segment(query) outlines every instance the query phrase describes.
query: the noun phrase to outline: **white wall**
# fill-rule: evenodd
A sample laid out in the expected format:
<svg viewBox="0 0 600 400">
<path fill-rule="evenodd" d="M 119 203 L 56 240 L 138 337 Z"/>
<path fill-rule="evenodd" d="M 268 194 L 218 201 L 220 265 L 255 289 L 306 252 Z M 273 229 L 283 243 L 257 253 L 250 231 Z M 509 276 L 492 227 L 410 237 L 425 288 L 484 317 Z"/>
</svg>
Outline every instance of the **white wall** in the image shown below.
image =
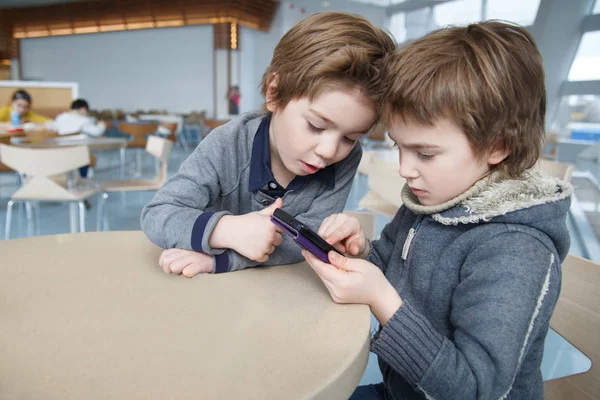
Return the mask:
<svg viewBox="0 0 600 400">
<path fill-rule="evenodd" d="M 122 109 L 128 111 L 139 109 L 164 109 L 175 112 L 188 112 L 194 110 L 206 110 L 209 116 L 213 113 L 213 29 L 211 25 L 153 29 L 27 39 L 21 40 L 21 54 L 23 79 L 78 82 L 81 96 L 89 101 L 92 107 L 98 109 Z"/>
<path fill-rule="evenodd" d="M 260 109 L 264 103 L 264 99 L 260 93 L 260 84 L 263 75 L 271 61 L 273 51 L 277 43 L 283 34 L 283 17 L 281 4 L 272 22 L 269 33 L 243 27 L 240 28 L 240 63 L 241 67 L 240 78 L 240 91 L 241 95 L 240 108 L 240 112 L 244 112 Z"/>
</svg>

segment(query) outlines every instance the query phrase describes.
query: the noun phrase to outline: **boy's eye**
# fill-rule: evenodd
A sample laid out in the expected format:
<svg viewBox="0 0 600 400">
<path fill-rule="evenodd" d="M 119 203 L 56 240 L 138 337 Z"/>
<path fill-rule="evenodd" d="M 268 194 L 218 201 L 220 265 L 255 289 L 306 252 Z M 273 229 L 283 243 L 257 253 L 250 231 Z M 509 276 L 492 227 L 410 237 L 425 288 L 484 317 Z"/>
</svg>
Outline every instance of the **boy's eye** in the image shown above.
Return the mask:
<svg viewBox="0 0 600 400">
<path fill-rule="evenodd" d="M 322 128 L 317 127 L 308 121 L 307 122 L 308 126 L 310 130 L 316 133 L 319 133 L 324 131 L 324 129 Z"/>
<path fill-rule="evenodd" d="M 344 140 L 348 143 L 353 144 L 357 142 L 359 140 L 357 139 L 351 139 L 353 138 L 344 137 Z"/>
<path fill-rule="evenodd" d="M 435 155 L 420 153 L 419 151 L 418 156 L 419 158 L 423 160 L 431 160 L 434 156 Z"/>
</svg>

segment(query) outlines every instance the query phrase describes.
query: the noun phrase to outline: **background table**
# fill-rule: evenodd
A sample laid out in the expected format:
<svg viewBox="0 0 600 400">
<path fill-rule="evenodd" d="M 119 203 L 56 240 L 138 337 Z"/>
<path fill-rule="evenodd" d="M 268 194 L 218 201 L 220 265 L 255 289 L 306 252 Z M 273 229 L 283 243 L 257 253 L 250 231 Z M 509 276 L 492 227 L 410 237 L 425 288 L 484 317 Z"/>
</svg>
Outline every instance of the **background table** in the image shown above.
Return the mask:
<svg viewBox="0 0 600 400">
<path fill-rule="evenodd" d="M 151 244 L 141 232 L 97 232 L 0 241 L 0 398 L 12 399 L 347 399 L 360 379 L 368 358 L 370 314 L 367 306 L 335 304 L 312 270 L 305 264 L 250 269 L 234 273 L 198 276 L 192 279 L 164 274 L 157 264 L 160 249 Z"/>
</svg>

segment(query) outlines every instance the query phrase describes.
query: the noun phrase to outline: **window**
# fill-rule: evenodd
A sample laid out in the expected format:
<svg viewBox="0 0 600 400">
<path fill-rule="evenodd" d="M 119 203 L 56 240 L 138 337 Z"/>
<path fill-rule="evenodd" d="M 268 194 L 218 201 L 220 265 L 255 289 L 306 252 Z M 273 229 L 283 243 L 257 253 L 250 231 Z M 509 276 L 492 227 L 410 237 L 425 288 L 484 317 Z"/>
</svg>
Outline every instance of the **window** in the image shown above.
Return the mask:
<svg viewBox="0 0 600 400">
<path fill-rule="evenodd" d="M 591 32 L 587 32 L 583 35 L 577 52 L 569 73 L 568 81 L 600 80 L 600 31 L 593 31 Z"/>
<path fill-rule="evenodd" d="M 525 26 L 532 25 L 535 20 L 541 0 L 488 0 L 485 19 L 498 19 L 513 22 Z"/>
<path fill-rule="evenodd" d="M 596 0 L 596 1 L 592 14 L 599 14 L 600 12 L 600 0 Z"/>
<path fill-rule="evenodd" d="M 591 140 L 596 141 L 600 140 L 600 96 L 592 95 L 572 95 L 563 97 L 560 103 L 558 112 L 552 125 L 552 130 L 558 132 L 562 135 L 577 140 Z"/>
<path fill-rule="evenodd" d="M 406 22 L 406 13 L 396 13 L 391 16 L 390 23 L 390 30 L 397 43 L 401 43 L 406 41 L 407 37 Z"/>
</svg>

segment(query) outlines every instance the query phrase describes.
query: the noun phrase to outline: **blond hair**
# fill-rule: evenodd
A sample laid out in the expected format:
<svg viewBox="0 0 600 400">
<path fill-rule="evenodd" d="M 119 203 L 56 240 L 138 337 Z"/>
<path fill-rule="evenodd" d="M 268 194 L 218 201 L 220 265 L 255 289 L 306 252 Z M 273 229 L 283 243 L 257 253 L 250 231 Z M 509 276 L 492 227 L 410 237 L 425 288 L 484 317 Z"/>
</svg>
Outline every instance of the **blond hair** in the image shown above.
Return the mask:
<svg viewBox="0 0 600 400">
<path fill-rule="evenodd" d="M 380 75 L 384 57 L 395 49 L 394 41 L 385 31 L 373 25 L 361 16 L 344 12 L 325 12 L 314 14 L 298 22 L 281 38 L 274 51 L 272 60 L 262 79 L 262 94 L 266 96 L 270 81 L 276 75 L 277 84 L 272 96 L 273 106 L 284 108 L 291 100 L 307 97 L 311 100 L 325 92 L 334 89 L 357 90 L 377 105 L 383 90 Z"/>
<path fill-rule="evenodd" d="M 507 177 L 518 177 L 538 160 L 543 145 L 546 96 L 542 58 L 531 34 L 523 27 L 499 21 L 488 21 L 461 27 L 451 27 L 435 31 L 413 42 L 390 57 L 385 72 L 387 85 L 383 101 L 383 120 L 390 127 L 396 117 L 431 126 L 440 118 L 447 118 L 457 124 L 466 135 L 473 150 L 478 156 L 484 156 L 499 146 L 509 154 L 496 168 Z"/>
</svg>

